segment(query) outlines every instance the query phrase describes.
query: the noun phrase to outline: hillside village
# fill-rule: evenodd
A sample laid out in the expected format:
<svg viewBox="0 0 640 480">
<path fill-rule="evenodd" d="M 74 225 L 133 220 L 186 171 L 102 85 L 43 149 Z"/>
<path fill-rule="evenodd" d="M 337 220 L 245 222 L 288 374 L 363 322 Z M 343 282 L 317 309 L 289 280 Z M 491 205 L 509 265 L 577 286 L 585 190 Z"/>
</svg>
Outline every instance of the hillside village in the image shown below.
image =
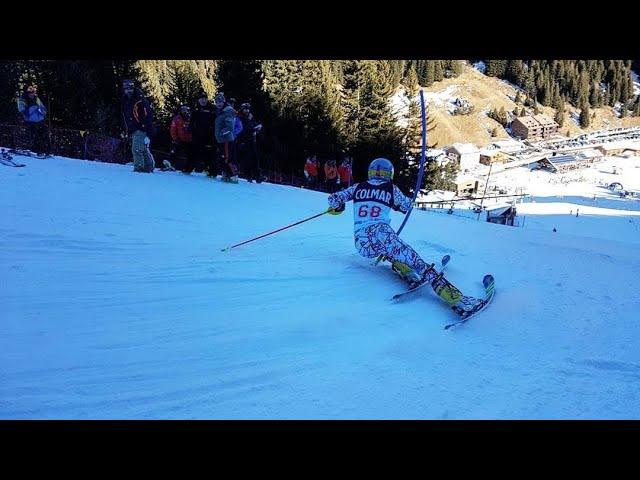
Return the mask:
<svg viewBox="0 0 640 480">
<path fill-rule="evenodd" d="M 460 167 L 453 192 L 432 191 L 417 197 L 423 208 L 442 208 L 481 211 L 491 222 L 484 197 L 493 197 L 492 208 L 504 211 L 511 209 L 511 224 L 517 224 L 515 203 L 528 195 L 527 177 L 534 177 L 550 184 L 563 184 L 583 180 L 585 171 L 606 164 L 607 173 L 620 175 L 635 160 L 640 160 L 640 118 L 618 118 L 615 108 L 605 107 L 594 110 L 591 128 L 580 128 L 577 114 L 569 104 L 564 111 L 569 115 L 562 128 L 554 119 L 554 109 L 540 106 L 537 114 L 527 108 L 524 116 L 509 116 L 506 128 L 487 114 L 492 110 L 512 111 L 518 106 L 514 101 L 519 89 L 506 81 L 485 76 L 481 67 L 466 64 L 462 75 L 456 78 L 446 79 L 431 91 L 425 93 L 428 115 L 437 126 L 429 133 L 427 144 L 436 147 L 427 149 L 427 159 L 444 165 L 454 161 Z M 637 191 L 624 189 L 621 183 L 615 194 L 636 199 Z M 634 94 L 640 93 L 638 78 L 634 74 Z M 497 223 L 508 223 L 504 219 Z"/>
</svg>

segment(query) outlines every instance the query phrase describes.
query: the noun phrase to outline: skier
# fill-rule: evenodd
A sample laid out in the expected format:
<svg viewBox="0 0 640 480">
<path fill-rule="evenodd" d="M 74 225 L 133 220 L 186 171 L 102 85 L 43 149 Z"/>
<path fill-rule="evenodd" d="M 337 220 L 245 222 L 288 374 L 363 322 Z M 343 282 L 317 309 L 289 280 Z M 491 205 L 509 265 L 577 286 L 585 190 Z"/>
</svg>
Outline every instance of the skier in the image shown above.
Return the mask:
<svg viewBox="0 0 640 480">
<path fill-rule="evenodd" d="M 387 158 L 376 158 L 370 163 L 368 171 L 368 181 L 357 183 L 345 190 L 328 195 L 329 214 L 338 215 L 344 211 L 346 202 L 354 200 L 354 237 L 356 250 L 364 257 L 372 258 L 383 255 L 392 262 L 392 268 L 407 280 L 412 289 L 428 282 L 439 297 L 449 304 L 455 312 L 462 315 L 479 309 L 484 303 L 481 299 L 465 296 L 454 286 L 435 270 L 434 266 L 426 263 L 412 247 L 399 238 L 390 225 L 390 209 L 406 213 L 411 209 L 411 200 L 392 182 L 394 171 L 393 165 Z"/>
</svg>

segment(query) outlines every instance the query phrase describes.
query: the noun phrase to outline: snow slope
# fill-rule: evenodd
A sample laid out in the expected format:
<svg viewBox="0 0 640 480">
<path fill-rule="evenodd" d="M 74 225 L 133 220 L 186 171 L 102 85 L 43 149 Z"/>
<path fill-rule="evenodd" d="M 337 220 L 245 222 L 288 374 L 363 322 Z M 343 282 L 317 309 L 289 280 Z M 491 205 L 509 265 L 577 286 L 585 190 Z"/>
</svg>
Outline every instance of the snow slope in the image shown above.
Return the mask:
<svg viewBox="0 0 640 480">
<path fill-rule="evenodd" d="M 326 194 L 271 184 L 226 184 L 175 172 L 135 174 L 126 166 L 57 158 L 44 160 L 17 157 L 27 168 L 0 167 L 0 199 L 5 208 L 0 223 L 2 236 L 0 308 L 0 419 L 493 419 L 640 418 L 640 321 L 638 238 L 591 235 L 595 232 L 618 227 L 619 216 L 582 214 L 577 218 L 555 212 L 529 212 L 526 228 L 512 228 L 415 210 L 402 235 L 429 261 L 451 253 L 447 276 L 467 294 L 479 294 L 482 274 L 492 272 L 498 283 L 493 306 L 461 328 L 443 331 L 453 316 L 431 291 L 408 303 L 393 305 L 388 298 L 405 288 L 386 266 L 373 267 L 353 249 L 351 205 L 343 216 L 325 216 L 224 253 L 219 249 L 324 211 Z M 561 216 L 582 227 L 550 231 Z M 394 213 L 393 225 L 399 226 L 403 215 Z"/>
</svg>

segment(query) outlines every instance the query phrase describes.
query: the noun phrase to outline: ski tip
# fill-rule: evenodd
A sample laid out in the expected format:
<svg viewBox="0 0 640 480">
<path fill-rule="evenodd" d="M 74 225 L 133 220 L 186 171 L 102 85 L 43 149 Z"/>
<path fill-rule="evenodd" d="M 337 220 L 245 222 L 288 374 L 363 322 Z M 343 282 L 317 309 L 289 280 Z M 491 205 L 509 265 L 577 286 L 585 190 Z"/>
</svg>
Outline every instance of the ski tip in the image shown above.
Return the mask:
<svg viewBox="0 0 640 480">
<path fill-rule="evenodd" d="M 225 252 L 229 251 L 229 248 L 225 248 L 221 249 L 221 252 Z"/>
<path fill-rule="evenodd" d="M 490 274 L 486 274 L 488 275 L 485 275 L 482 281 L 483 285 L 486 287 L 495 282 L 494 276 Z"/>
</svg>

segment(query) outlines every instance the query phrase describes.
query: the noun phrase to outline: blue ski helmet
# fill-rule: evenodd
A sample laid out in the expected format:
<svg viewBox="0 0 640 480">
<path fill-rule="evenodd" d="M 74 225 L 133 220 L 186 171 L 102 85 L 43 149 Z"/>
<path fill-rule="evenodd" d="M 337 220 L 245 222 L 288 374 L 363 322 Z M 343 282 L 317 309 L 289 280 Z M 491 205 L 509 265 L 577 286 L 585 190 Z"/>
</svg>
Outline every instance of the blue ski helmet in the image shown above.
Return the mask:
<svg viewBox="0 0 640 480">
<path fill-rule="evenodd" d="M 374 179 L 385 180 L 392 180 L 394 173 L 394 168 L 392 163 L 388 159 L 384 158 L 376 158 L 370 163 L 368 171 L 368 179 L 370 180 Z"/>
</svg>

